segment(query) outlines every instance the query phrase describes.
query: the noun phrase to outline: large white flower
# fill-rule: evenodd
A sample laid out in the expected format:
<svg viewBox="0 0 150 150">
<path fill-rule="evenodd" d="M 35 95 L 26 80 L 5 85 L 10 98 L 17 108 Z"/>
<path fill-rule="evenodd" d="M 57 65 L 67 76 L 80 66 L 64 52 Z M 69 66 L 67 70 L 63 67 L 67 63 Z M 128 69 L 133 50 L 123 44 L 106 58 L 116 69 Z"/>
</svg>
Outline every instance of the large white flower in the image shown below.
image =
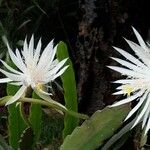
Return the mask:
<svg viewBox="0 0 150 150">
<path fill-rule="evenodd" d="M 46 86 L 47 84 L 55 79 L 61 75 L 66 70 L 68 66 L 63 67 L 67 59 L 65 59 L 59 62 L 56 58 L 54 60 L 57 48 L 57 44 L 53 49 L 53 40 L 47 45 L 43 51 L 44 52 L 41 52 L 41 48 L 42 44 L 41 43 L 41 39 L 39 40 L 37 45 L 35 49 L 34 46 L 34 37 L 32 36 L 28 45 L 26 38 L 23 47 L 23 51 L 22 49 L 20 53 L 18 49 L 17 48 L 14 54 L 10 47 L 8 43 L 7 45 L 8 51 L 11 59 L 12 61 L 16 66 L 19 70 L 16 70 L 11 67 L 3 61 L 1 59 L 1 61 L 5 67 L 6 67 L 7 71 L 0 69 L 0 73 L 1 72 L 8 77 L 6 78 L 0 79 L 0 83 L 5 83 L 9 82 L 14 85 L 21 86 L 19 90 L 17 92 L 6 104 L 7 105 L 12 103 L 18 100 L 25 92 L 28 87 L 31 87 L 33 90 L 43 92 L 44 94 L 48 94 L 47 91 L 43 91 L 41 87 Z"/>
<path fill-rule="evenodd" d="M 127 98 L 124 99 L 112 105 L 113 107 L 116 106 L 123 104 L 128 103 L 134 100 L 138 101 L 137 102 L 137 105 L 130 111 L 125 120 L 126 120 L 131 117 L 131 116 L 137 112 L 137 115 L 133 127 L 139 123 L 140 122 L 142 122 L 142 127 L 144 130 L 145 135 L 146 135 L 150 128 L 150 45 L 145 43 L 139 33 L 133 28 L 133 30 L 135 34 L 140 45 L 126 39 L 125 39 L 137 57 L 136 57 L 121 49 L 116 47 L 113 48 L 118 51 L 125 59 L 125 60 L 117 58 L 112 57 L 112 59 L 116 61 L 124 67 L 110 66 L 108 67 L 124 75 L 128 77 L 125 79 L 121 79 L 114 82 L 115 83 L 121 84 L 117 89 L 118 91 L 113 95 L 127 94 Z"/>
</svg>

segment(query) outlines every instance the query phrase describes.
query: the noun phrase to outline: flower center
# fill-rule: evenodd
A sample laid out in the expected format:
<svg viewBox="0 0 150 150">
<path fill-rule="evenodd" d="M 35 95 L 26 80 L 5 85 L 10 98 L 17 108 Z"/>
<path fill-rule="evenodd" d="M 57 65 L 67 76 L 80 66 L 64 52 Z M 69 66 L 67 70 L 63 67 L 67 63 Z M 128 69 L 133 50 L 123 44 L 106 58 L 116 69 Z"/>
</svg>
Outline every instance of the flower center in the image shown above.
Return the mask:
<svg viewBox="0 0 150 150">
<path fill-rule="evenodd" d="M 44 88 L 43 84 L 39 83 L 37 83 L 36 86 L 37 90 L 39 90 L 39 91 L 44 89 Z"/>
<path fill-rule="evenodd" d="M 127 96 L 130 96 L 133 91 L 134 91 L 133 87 L 130 85 L 123 85 L 123 90 L 125 94 L 126 92 Z"/>
</svg>

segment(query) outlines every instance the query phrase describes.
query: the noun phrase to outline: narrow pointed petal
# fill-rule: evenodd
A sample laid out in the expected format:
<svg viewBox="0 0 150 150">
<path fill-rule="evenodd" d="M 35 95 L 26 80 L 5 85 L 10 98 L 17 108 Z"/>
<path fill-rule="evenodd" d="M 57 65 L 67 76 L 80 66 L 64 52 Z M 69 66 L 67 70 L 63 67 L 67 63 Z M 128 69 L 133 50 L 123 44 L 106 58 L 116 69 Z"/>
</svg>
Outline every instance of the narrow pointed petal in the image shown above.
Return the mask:
<svg viewBox="0 0 150 150">
<path fill-rule="evenodd" d="M 43 94 L 48 95 L 52 95 L 52 94 L 47 92 L 40 89 L 39 92 L 41 92 Z"/>
<path fill-rule="evenodd" d="M 20 62 L 13 52 L 10 48 L 8 44 L 7 45 L 8 51 L 11 58 L 11 59 L 16 66 L 23 72 L 26 71 L 24 69 L 20 64 Z"/>
<path fill-rule="evenodd" d="M 130 112 L 127 116 L 125 120 L 125 121 L 131 117 L 141 106 L 146 98 L 148 94 L 148 90 L 142 97 L 142 99 L 141 97 L 138 103 Z"/>
<path fill-rule="evenodd" d="M 34 55 L 34 60 L 35 64 L 37 64 L 40 56 L 41 46 L 42 46 L 41 39 L 42 38 L 40 38 L 37 45 Z"/>
<path fill-rule="evenodd" d="M 148 121 L 146 125 L 145 132 L 144 130 L 144 134 L 145 136 L 148 132 L 150 128 L 150 118 L 149 116 Z M 148 109 L 147 111 L 149 111 Z"/>
<path fill-rule="evenodd" d="M 18 49 L 16 49 L 16 55 L 20 64 L 21 68 L 24 68 L 22 70 L 26 71 L 26 67 L 25 63 L 24 63 L 22 58 Z"/>
<path fill-rule="evenodd" d="M 34 45 L 34 35 L 32 35 L 32 36 L 29 43 L 29 54 L 32 59 L 33 57 Z"/>
<path fill-rule="evenodd" d="M 23 75 L 24 74 L 14 69 L 5 63 L 4 61 L 0 60 L 5 67 L 12 72 L 19 75 Z"/>
<path fill-rule="evenodd" d="M 112 95 L 116 95 L 127 94 L 125 92 L 121 90 L 122 91 L 118 91 L 112 94 Z"/>
<path fill-rule="evenodd" d="M 143 74 L 143 72 L 143 69 L 139 67 L 138 66 L 124 60 L 117 58 L 111 57 L 111 58 L 119 63 L 124 66 L 130 69 Z M 144 72 L 145 73 L 146 73 L 148 72 Z"/>
<path fill-rule="evenodd" d="M 38 63 L 38 66 L 36 67 L 40 68 L 43 67 L 44 64 L 46 67 L 47 63 L 51 60 L 50 59 L 52 56 L 53 50 L 54 52 L 53 45 L 53 39 L 46 47 L 42 53 Z M 46 57 L 49 56 L 48 58 Z M 45 59 L 46 58 L 48 59 Z"/>
<path fill-rule="evenodd" d="M 116 50 L 123 56 L 131 62 L 138 66 L 143 68 L 147 68 L 147 66 L 145 65 L 139 60 L 127 52 L 119 48 L 115 47 L 112 47 Z"/>
<path fill-rule="evenodd" d="M 140 91 L 135 94 L 120 101 L 110 106 L 111 107 L 119 106 L 120 105 L 131 102 L 132 101 L 141 96 L 143 96 L 141 95 L 145 92 L 142 90 Z"/>
<path fill-rule="evenodd" d="M 23 85 L 23 82 L 10 82 L 9 84 L 18 86 Z"/>
<path fill-rule="evenodd" d="M 19 81 L 23 80 L 23 76 L 11 73 L 8 72 L 2 69 L 0 69 L 0 73 L 1 72 L 5 75 L 10 79 L 14 81 Z"/>
<path fill-rule="evenodd" d="M 27 39 L 26 37 L 24 41 L 23 49 L 22 53 L 25 59 L 26 62 L 27 56 L 28 52 L 29 54 L 28 50 L 29 52 L 28 48 Z"/>
<path fill-rule="evenodd" d="M 54 59 L 57 49 L 58 45 L 57 44 L 54 48 L 54 49 L 51 55 L 50 61 L 51 63 Z"/>
<path fill-rule="evenodd" d="M 53 77 L 52 81 L 53 80 L 62 75 L 66 70 L 69 66 L 70 65 L 64 67 Z"/>
<path fill-rule="evenodd" d="M 133 126 L 133 127 L 136 126 L 141 119 L 144 115 L 144 114 L 147 110 L 150 104 L 150 101 L 148 100 L 147 100 L 142 110 L 138 116 Z M 149 99 L 150 98 L 150 94 L 149 94 L 147 99 Z"/>
<path fill-rule="evenodd" d="M 61 61 L 51 70 L 49 70 L 49 72 L 44 76 L 47 77 L 48 77 L 52 75 L 57 73 L 60 69 L 61 68 L 62 68 L 64 64 L 65 64 L 68 59 L 67 57 L 66 59 L 65 59 Z"/>
<path fill-rule="evenodd" d="M 144 49 L 140 47 L 140 46 L 133 42 L 129 40 L 125 39 L 127 43 L 128 43 L 131 48 L 135 53 L 142 61 L 143 63 L 149 67 L 150 65 L 149 61 L 149 57 L 148 53 L 143 50 Z"/>
<path fill-rule="evenodd" d="M 5 83 L 13 81 L 12 80 L 8 78 L 2 78 L 1 80 L 0 78 L 0 83 Z"/>
<path fill-rule="evenodd" d="M 6 104 L 6 106 L 11 104 L 15 102 L 23 95 L 26 90 L 27 87 L 26 86 L 22 86 L 17 92 Z"/>
<path fill-rule="evenodd" d="M 118 72 L 122 74 L 122 75 L 126 75 L 131 77 L 140 78 L 146 78 L 147 76 L 143 74 L 130 70 L 125 68 L 114 66 L 109 66 L 107 67 Z"/>
<path fill-rule="evenodd" d="M 129 84 L 134 83 L 139 79 L 120 79 L 122 80 L 117 80 L 112 83 L 125 84 Z"/>
<path fill-rule="evenodd" d="M 148 109 L 144 115 L 143 117 L 142 128 L 143 129 L 145 127 L 150 114 L 150 109 Z"/>
<path fill-rule="evenodd" d="M 141 47 L 147 51 L 147 47 L 143 39 L 136 29 L 133 27 L 132 28 L 136 36 L 138 41 L 141 46 Z"/>
</svg>

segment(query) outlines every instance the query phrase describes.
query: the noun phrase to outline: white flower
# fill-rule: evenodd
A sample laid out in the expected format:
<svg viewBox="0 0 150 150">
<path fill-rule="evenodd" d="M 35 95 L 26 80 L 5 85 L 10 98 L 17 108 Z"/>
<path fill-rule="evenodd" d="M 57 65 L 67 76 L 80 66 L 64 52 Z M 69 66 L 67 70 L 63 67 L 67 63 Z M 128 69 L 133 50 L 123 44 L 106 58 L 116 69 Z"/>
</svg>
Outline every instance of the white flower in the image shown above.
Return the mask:
<svg viewBox="0 0 150 150">
<path fill-rule="evenodd" d="M 16 66 L 19 70 L 16 70 L 11 67 L 4 62 L 4 61 L 0 60 L 4 66 L 5 66 L 8 71 L 1 69 L 0 70 L 7 78 L 0 79 L 0 83 L 4 83 L 9 82 L 14 85 L 21 86 L 19 90 L 17 92 L 6 104 L 7 105 L 12 103 L 16 101 L 24 94 L 28 87 L 30 87 L 34 90 L 37 91 L 37 90 L 45 94 L 50 94 L 46 92 L 44 92 L 42 87 L 47 85 L 46 84 L 52 81 L 64 73 L 68 66 L 63 67 L 63 66 L 67 60 L 68 59 L 65 59 L 59 62 L 57 59 L 54 60 L 57 48 L 57 44 L 53 49 L 53 40 L 47 45 L 43 51 L 44 52 L 41 52 L 41 48 L 42 44 L 41 43 L 41 38 L 38 42 L 38 43 L 35 50 L 34 46 L 34 37 L 32 36 L 28 45 L 26 38 L 23 47 L 23 51 L 22 49 L 20 53 L 18 49 L 16 49 L 15 53 L 11 50 L 10 46 L 7 44 L 8 51 L 11 59 L 12 61 Z"/>
<path fill-rule="evenodd" d="M 124 99 L 112 105 L 112 107 L 128 103 L 134 100 L 137 101 L 137 105 L 130 111 L 125 120 L 126 120 L 132 116 L 136 112 L 138 113 L 137 114 L 133 127 L 137 125 L 138 123 L 142 122 L 142 129 L 144 129 L 144 131 L 145 135 L 146 135 L 150 128 L 150 47 L 149 43 L 146 44 L 143 40 L 139 33 L 133 28 L 133 30 L 135 34 L 140 45 L 126 39 L 125 39 L 137 57 L 136 59 L 136 57 L 121 49 L 116 47 L 113 48 L 118 51 L 126 60 L 121 59 L 112 57 L 112 59 L 113 59 L 123 66 L 124 67 L 111 66 L 107 66 L 110 68 L 128 77 L 125 79 L 121 79 L 114 82 L 115 83 L 122 84 L 117 88 L 118 92 L 114 93 L 114 95 L 127 94 L 127 98 Z"/>
</svg>

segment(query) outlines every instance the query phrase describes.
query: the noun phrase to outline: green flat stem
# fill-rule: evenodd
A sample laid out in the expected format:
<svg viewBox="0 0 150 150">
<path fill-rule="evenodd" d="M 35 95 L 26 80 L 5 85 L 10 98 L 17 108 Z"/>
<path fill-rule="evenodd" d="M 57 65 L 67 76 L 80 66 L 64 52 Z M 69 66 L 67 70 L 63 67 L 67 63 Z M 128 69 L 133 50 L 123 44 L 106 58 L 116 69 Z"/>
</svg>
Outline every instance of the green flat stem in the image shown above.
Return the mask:
<svg viewBox="0 0 150 150">
<path fill-rule="evenodd" d="M 69 114 L 67 115 L 71 115 L 77 118 L 84 119 L 88 119 L 89 117 L 87 115 L 78 113 L 71 110 L 69 110 L 64 106 L 61 104 L 51 99 L 48 100 L 50 101 L 46 100 L 37 99 L 29 98 L 22 98 L 18 99 L 18 102 L 27 102 L 31 103 L 40 104 L 48 107 L 53 108 L 57 110 L 61 110 L 63 112 Z M 5 103 L 9 100 L 11 96 L 7 96 L 3 98 L 1 98 L 0 103 L 0 105 L 5 105 Z"/>
<path fill-rule="evenodd" d="M 89 117 L 87 115 L 78 113 L 73 111 L 69 110 L 62 105 L 63 106 L 62 108 L 60 103 L 57 103 L 60 105 L 57 105 L 56 101 L 55 103 L 51 103 L 47 101 L 37 99 L 33 99 L 32 102 L 30 98 L 20 98 L 19 101 L 22 102 L 29 102 L 30 103 L 31 102 L 37 104 L 39 104 L 50 107 L 50 108 L 54 108 L 62 111 L 68 114 L 78 118 L 84 119 L 88 119 Z"/>
</svg>

